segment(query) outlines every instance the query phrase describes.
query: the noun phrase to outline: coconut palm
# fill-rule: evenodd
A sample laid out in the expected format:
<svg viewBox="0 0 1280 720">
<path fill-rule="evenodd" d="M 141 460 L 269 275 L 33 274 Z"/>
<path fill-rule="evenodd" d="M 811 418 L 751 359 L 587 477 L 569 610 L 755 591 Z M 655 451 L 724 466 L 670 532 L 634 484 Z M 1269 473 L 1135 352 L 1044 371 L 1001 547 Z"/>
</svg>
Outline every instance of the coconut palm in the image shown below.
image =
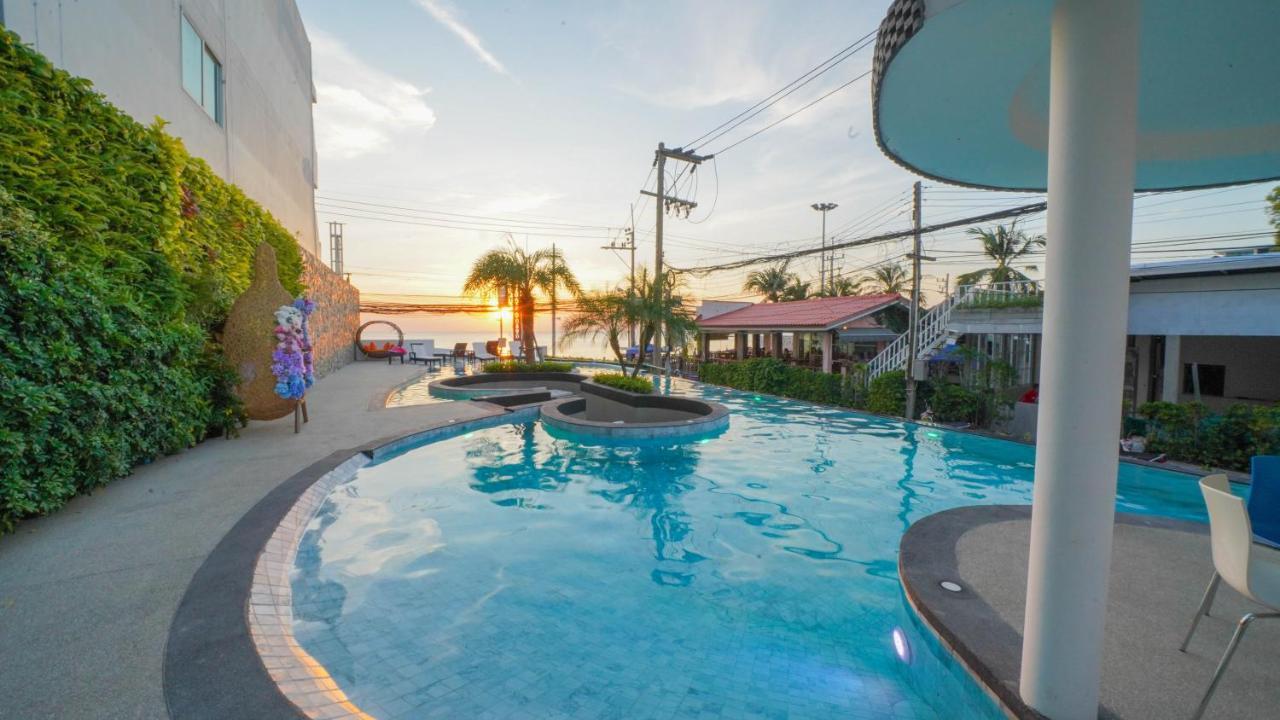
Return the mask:
<svg viewBox="0 0 1280 720">
<path fill-rule="evenodd" d="M 626 289 L 617 288 L 610 290 L 580 295 L 576 311 L 563 326 L 565 342 L 581 338 L 605 339 L 620 365 L 625 367 L 627 363 L 621 337 L 636 319 L 638 302 Z"/>
<path fill-rule="evenodd" d="M 857 284 L 858 291 L 873 294 L 901 294 L 908 291 L 910 287 L 910 275 L 902 265 L 895 263 L 876 267 L 868 274 L 858 279 Z"/>
<path fill-rule="evenodd" d="M 677 347 L 685 344 L 698 333 L 694 309 L 686 303 L 682 295 L 684 285 L 682 277 L 673 271 L 664 271 L 661 298 L 655 294 L 654 282 L 650 280 L 648 268 L 641 268 L 637 283 L 638 293 L 631 308 L 632 318 L 640 328 L 639 349 L 644 350 L 660 333 L 665 347 Z M 632 376 L 637 376 L 644 361 L 644 355 L 642 351 L 637 356 Z"/>
<path fill-rule="evenodd" d="M 801 282 L 798 278 L 793 276 L 790 282 L 780 295 L 780 301 L 792 301 L 803 300 L 811 297 L 810 290 L 811 286 L 811 282 Z"/>
<path fill-rule="evenodd" d="M 1018 229 L 1015 222 L 1008 226 L 998 225 L 991 229 L 969 228 L 966 233 L 981 240 L 983 253 L 996 264 L 992 267 L 985 268 L 961 275 L 957 278 L 957 283 L 962 286 L 980 283 L 985 281 L 993 283 L 1023 281 L 1030 281 L 1029 277 L 1013 266 L 1015 262 L 1044 247 L 1046 241 L 1043 235 L 1030 235 Z M 1033 271 L 1037 269 L 1035 265 L 1023 265 L 1024 269 Z"/>
<path fill-rule="evenodd" d="M 830 280 L 828 286 L 814 295 L 820 297 L 842 297 L 858 295 L 860 291 L 857 283 L 851 279 L 846 277 L 841 277 Z"/>
<path fill-rule="evenodd" d="M 760 270 L 752 271 L 747 277 L 743 287 L 744 292 L 757 293 L 765 297 L 766 302 L 778 302 L 782 297 L 788 286 L 797 280 L 797 275 L 787 272 L 788 262 L 784 262 Z"/>
<path fill-rule="evenodd" d="M 528 252 L 520 248 L 509 238 L 508 247 L 489 250 L 475 261 L 464 284 L 463 292 L 471 295 L 494 296 L 505 290 L 516 298 L 516 308 L 521 327 L 521 335 L 526 361 L 533 362 L 536 356 L 536 338 L 534 333 L 535 293 L 549 295 L 560 288 L 576 296 L 580 294 L 579 283 L 567 266 L 561 252 L 546 249 Z"/>
</svg>

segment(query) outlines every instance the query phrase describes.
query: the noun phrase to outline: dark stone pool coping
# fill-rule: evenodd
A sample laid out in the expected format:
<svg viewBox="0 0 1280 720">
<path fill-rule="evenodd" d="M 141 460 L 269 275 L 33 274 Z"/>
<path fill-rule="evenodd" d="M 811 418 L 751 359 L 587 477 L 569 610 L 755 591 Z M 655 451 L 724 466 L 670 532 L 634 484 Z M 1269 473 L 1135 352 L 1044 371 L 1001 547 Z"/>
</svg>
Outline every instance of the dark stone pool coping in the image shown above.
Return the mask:
<svg viewBox="0 0 1280 720">
<path fill-rule="evenodd" d="M 1022 720 L 1044 720 L 1044 716 L 1025 704 L 1018 693 L 1022 643 L 1020 629 L 1013 628 L 977 593 L 963 583 L 961 592 L 949 592 L 939 585 L 944 580 L 959 581 L 960 574 L 956 549 L 962 535 L 979 526 L 1010 521 L 1028 521 L 1031 516 L 1031 505 L 989 505 L 960 507 L 929 515 L 911 525 L 899 543 L 899 577 L 910 608 L 941 643 L 1010 716 Z M 1203 534 L 1208 526 L 1191 521 L 1116 512 L 1116 524 L 1166 529 Z M 1105 707 L 1101 707 L 1099 718 L 1110 718 L 1115 716 Z"/>
<path fill-rule="evenodd" d="M 267 609 L 253 593 L 261 593 L 264 572 L 287 587 L 289 566 L 279 561 L 281 533 L 300 535 L 328 489 L 347 478 L 361 465 L 387 458 L 421 444 L 477 429 L 537 418 L 537 404 L 496 410 L 494 415 L 469 421 L 441 423 L 409 434 L 391 436 L 335 452 L 282 482 L 240 518 L 199 567 L 187 588 L 171 624 L 163 664 L 163 688 L 168 715 L 174 720 L 264 719 L 356 718 L 369 717 L 348 703 L 324 671 L 307 665 L 308 656 L 295 657 L 280 638 L 272 639 L 280 653 L 264 648 L 262 635 L 255 636 L 254 612 Z M 289 630 L 289 618 L 276 618 L 278 628 Z"/>
<path fill-rule="evenodd" d="M 573 372 L 532 372 L 530 373 L 481 373 L 440 378 L 432 381 L 428 384 L 428 393 L 436 397 L 451 399 L 470 399 L 477 398 L 476 393 L 483 393 L 478 399 L 483 399 L 493 394 L 507 394 L 518 393 L 545 383 L 553 383 L 567 387 L 571 386 L 576 390 L 589 376 Z M 483 386 L 498 383 L 520 383 L 524 386 L 483 388 Z"/>
<path fill-rule="evenodd" d="M 636 393 L 587 381 L 580 385 L 583 395 L 594 395 L 635 408 L 648 408 L 686 412 L 696 416 L 688 419 L 619 423 L 588 420 L 574 415 L 584 410 L 586 401 L 582 396 L 544 404 L 541 410 L 543 424 L 574 434 L 603 438 L 626 439 L 686 438 L 710 435 L 724 430 L 729 425 L 729 409 L 722 404 L 682 396 Z"/>
</svg>

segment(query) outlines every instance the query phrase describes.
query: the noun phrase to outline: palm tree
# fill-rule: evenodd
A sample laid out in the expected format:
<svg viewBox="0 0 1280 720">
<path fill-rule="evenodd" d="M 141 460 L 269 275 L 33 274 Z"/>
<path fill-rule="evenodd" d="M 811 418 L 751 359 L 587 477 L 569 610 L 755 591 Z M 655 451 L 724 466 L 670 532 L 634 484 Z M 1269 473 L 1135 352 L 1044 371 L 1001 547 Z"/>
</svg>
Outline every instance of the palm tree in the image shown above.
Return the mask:
<svg viewBox="0 0 1280 720">
<path fill-rule="evenodd" d="M 760 270 L 752 271 L 747 277 L 743 287 L 744 292 L 757 293 L 765 297 L 766 302 L 778 302 L 782 297 L 788 286 L 797 280 L 797 275 L 787 272 L 788 261 L 785 261 L 776 265 Z"/>
<path fill-rule="evenodd" d="M 957 279 L 958 286 L 971 285 L 986 281 L 993 283 L 1021 281 L 1030 281 L 1027 275 L 1012 266 L 1014 262 L 1044 247 L 1047 239 L 1042 235 L 1031 236 L 1018 229 L 1015 221 L 1008 226 L 996 225 L 993 229 L 969 228 L 967 234 L 979 238 L 983 247 L 983 253 L 995 262 L 995 266 L 960 275 Z M 1033 265 L 1025 265 L 1023 269 L 1034 270 L 1038 269 Z"/>
<path fill-rule="evenodd" d="M 781 301 L 794 301 L 808 299 L 810 295 L 811 282 L 801 282 L 798 278 L 793 276 L 790 282 L 780 295 Z"/>
<path fill-rule="evenodd" d="M 625 368 L 627 361 L 622 345 L 622 335 L 636 319 L 638 302 L 626 289 L 617 288 L 610 290 L 580 295 L 576 312 L 563 326 L 565 342 L 587 337 L 597 339 L 603 336 L 620 364 Z"/>
<path fill-rule="evenodd" d="M 509 247 L 489 250 L 474 262 L 463 288 L 463 293 L 483 296 L 498 295 L 504 289 L 515 297 L 526 361 L 533 362 L 536 357 L 536 338 L 534 333 L 535 293 L 549 295 L 558 289 L 566 290 L 575 296 L 580 295 L 580 286 L 558 250 L 540 250 L 528 252 L 520 248 L 508 237 Z"/>
<path fill-rule="evenodd" d="M 873 294 L 901 294 L 908 291 L 910 283 L 910 278 L 908 273 L 902 265 L 896 263 L 877 267 L 869 274 L 860 278 L 857 282 L 857 287 L 860 292 L 864 291 Z"/>
<path fill-rule="evenodd" d="M 815 294 L 820 297 L 843 297 L 857 295 L 859 294 L 859 288 L 858 283 L 846 277 L 840 277 L 829 281 L 829 286 Z"/>
<path fill-rule="evenodd" d="M 674 271 L 664 271 L 661 284 L 662 291 L 660 299 L 655 292 L 655 283 L 650 280 L 648 268 L 641 268 L 636 284 L 639 293 L 631 306 L 632 319 L 640 327 L 639 348 L 632 376 L 637 376 L 644 361 L 644 350 L 660 332 L 666 347 L 677 347 L 685 344 L 698 333 L 694 309 L 685 303 L 683 296 L 679 294 L 683 289 L 683 278 Z"/>
</svg>

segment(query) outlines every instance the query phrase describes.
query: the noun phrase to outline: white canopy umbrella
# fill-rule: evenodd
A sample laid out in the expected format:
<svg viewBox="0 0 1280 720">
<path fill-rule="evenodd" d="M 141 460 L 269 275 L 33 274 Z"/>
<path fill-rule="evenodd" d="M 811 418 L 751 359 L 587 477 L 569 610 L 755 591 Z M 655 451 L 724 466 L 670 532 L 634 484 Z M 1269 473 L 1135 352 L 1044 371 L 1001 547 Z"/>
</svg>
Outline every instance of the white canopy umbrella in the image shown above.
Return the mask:
<svg viewBox="0 0 1280 720">
<path fill-rule="evenodd" d="M 1053 719 L 1096 718 L 1114 509 L 1128 294 L 1128 271 L 1133 190 L 1173 190 L 1252 182 L 1280 177 L 1280 7 L 1271 0 L 895 0 L 881 26 L 874 65 L 873 108 L 877 143 L 890 158 L 919 174 L 950 183 L 993 189 L 1048 191 L 1046 287 L 1037 451 L 1020 693 L 1029 706 Z"/>
</svg>

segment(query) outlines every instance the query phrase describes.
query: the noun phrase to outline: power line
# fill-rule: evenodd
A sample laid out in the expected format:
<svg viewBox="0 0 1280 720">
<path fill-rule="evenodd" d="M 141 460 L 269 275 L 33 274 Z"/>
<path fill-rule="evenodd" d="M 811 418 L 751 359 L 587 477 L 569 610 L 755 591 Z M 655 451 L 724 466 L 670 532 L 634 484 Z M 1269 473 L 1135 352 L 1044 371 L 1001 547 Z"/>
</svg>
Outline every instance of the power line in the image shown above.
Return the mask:
<svg viewBox="0 0 1280 720">
<path fill-rule="evenodd" d="M 808 248 L 791 252 L 747 258 L 733 262 L 720 265 L 684 268 L 671 268 L 679 272 L 694 274 L 706 274 L 711 272 L 736 269 L 762 263 L 779 262 L 822 252 L 822 248 Z M 1040 202 L 1009 209 L 932 225 L 920 228 L 919 232 L 924 233 L 934 232 L 948 228 L 1006 218 L 1014 218 L 1045 211 L 1046 203 Z M 917 232 L 914 228 L 827 245 L 827 250 L 837 250 L 907 237 Z"/>
<path fill-rule="evenodd" d="M 810 108 L 838 92 L 850 86 L 854 83 L 870 75 L 872 71 L 867 70 L 796 110 L 711 154 L 716 156 L 721 155 L 728 151 Z"/>
<path fill-rule="evenodd" d="M 699 137 L 682 145 L 696 150 L 703 141 L 711 142 L 744 122 L 837 65 L 864 48 L 878 32 L 873 30 L 855 41 L 765 98 Z M 717 134 L 722 128 L 726 130 Z M 725 128 L 732 123 L 733 127 Z"/>
</svg>

